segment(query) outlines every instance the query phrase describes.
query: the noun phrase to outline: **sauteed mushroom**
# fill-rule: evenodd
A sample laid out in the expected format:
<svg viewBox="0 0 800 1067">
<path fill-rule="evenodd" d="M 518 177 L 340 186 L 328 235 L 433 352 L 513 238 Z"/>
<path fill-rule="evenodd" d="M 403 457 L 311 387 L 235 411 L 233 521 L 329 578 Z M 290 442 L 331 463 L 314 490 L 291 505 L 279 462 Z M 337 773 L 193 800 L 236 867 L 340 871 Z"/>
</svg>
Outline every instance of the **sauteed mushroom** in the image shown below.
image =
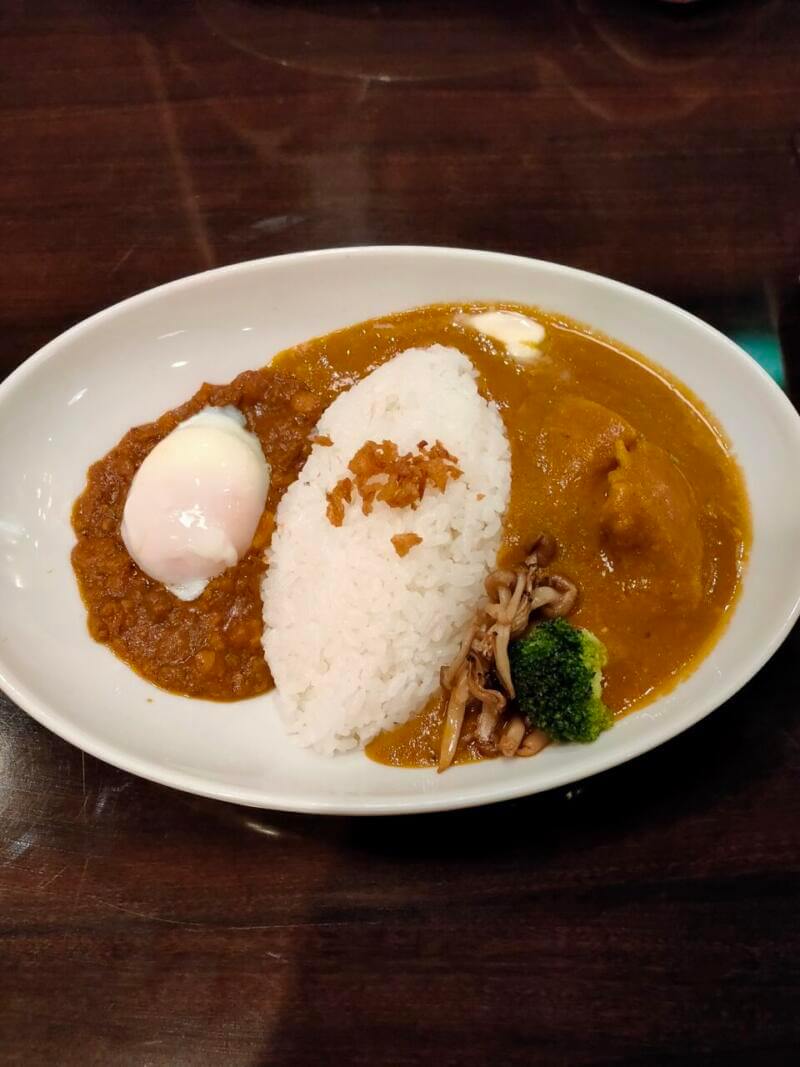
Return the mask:
<svg viewBox="0 0 800 1067">
<path fill-rule="evenodd" d="M 508 654 L 509 642 L 526 631 L 537 611 L 542 619 L 566 616 L 574 608 L 578 592 L 574 583 L 560 575 L 541 572 L 556 556 L 556 543 L 550 535 L 542 534 L 537 538 L 523 563 L 515 568 L 500 568 L 489 574 L 484 584 L 487 600 L 478 610 L 453 661 L 441 670 L 441 685 L 448 698 L 440 751 L 439 771 L 446 769 L 454 759 L 468 708 L 480 708 L 474 737 L 484 751 L 497 751 L 506 756 L 533 755 L 546 745 L 548 739 L 538 730 L 526 731 L 524 720 L 515 714 L 500 723 L 515 695 Z M 499 739 L 494 739 L 499 727 Z"/>
</svg>

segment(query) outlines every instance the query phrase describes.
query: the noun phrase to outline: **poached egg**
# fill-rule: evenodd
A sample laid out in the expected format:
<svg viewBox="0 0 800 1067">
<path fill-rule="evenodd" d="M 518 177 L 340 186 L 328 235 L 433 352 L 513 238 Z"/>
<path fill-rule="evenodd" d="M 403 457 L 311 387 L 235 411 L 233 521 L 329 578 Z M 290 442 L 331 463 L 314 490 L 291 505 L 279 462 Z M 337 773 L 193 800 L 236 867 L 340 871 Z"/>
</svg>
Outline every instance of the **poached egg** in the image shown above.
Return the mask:
<svg viewBox="0 0 800 1067">
<path fill-rule="evenodd" d="M 149 452 L 133 479 L 124 508 L 121 535 L 127 550 L 140 569 L 183 601 L 197 599 L 209 581 L 239 560 L 249 548 L 265 506 L 271 472 L 257 437 L 245 428 L 245 417 L 234 407 L 208 408 L 181 423 Z"/>
</svg>

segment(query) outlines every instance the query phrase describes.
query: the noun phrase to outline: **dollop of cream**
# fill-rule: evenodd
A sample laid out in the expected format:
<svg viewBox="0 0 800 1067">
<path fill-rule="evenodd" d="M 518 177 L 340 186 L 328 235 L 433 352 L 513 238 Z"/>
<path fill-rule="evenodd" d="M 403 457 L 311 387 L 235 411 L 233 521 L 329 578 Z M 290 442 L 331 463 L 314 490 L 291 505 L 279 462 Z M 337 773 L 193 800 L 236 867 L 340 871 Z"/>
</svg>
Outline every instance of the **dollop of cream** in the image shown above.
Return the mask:
<svg viewBox="0 0 800 1067">
<path fill-rule="evenodd" d="M 503 310 L 496 310 L 459 316 L 461 323 L 474 329 L 504 346 L 509 356 L 521 362 L 530 362 L 536 359 L 540 354 L 539 346 L 545 337 L 545 328 L 537 321 L 521 313 Z"/>
</svg>

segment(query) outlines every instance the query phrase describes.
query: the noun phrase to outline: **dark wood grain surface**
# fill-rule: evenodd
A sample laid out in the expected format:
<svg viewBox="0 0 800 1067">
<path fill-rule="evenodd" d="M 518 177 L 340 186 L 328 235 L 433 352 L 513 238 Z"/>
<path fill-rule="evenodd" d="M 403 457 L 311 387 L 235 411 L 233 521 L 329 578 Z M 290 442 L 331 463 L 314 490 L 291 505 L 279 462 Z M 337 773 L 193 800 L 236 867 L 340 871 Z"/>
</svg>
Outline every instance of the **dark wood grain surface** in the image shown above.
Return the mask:
<svg viewBox="0 0 800 1067">
<path fill-rule="evenodd" d="M 733 702 L 664 748 L 570 790 L 468 813 L 381 821 L 292 817 L 225 806 L 156 787 L 83 755 L 0 698 L 0 1063 L 27 1065 L 486 1065 L 790 1064 L 800 1048 L 800 703 L 797 680 L 800 633 L 797 629 L 777 656 Z M 592 0 L 366 3 L 175 0 L 6 0 L 0 9 L 0 372 L 5 374 L 68 325 L 143 288 L 210 266 L 292 250 L 353 243 L 416 242 L 508 250 L 591 268 L 652 290 L 766 346 L 780 339 L 791 389 L 800 372 L 800 4 L 785 0 L 680 5 Z"/>
</svg>

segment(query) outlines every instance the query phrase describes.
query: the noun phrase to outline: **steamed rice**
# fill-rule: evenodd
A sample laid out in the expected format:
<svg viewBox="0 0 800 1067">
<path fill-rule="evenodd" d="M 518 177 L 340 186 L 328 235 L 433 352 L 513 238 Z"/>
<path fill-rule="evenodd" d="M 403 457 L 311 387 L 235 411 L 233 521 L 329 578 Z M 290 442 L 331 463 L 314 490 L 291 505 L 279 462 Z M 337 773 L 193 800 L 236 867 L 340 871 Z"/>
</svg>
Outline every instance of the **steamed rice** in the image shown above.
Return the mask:
<svg viewBox="0 0 800 1067">
<path fill-rule="evenodd" d="M 264 649 L 278 689 L 281 712 L 287 731 L 299 742 L 328 755 L 365 744 L 379 732 L 410 718 L 438 687 L 439 668 L 452 660 L 483 592 L 483 581 L 495 564 L 510 487 L 510 453 L 504 427 L 496 406 L 479 396 L 473 364 L 459 351 L 437 345 L 403 352 L 336 399 L 320 419 L 317 432 L 333 440 L 333 446 L 315 445 L 297 481 L 287 490 L 280 504 L 264 584 Z M 379 501 L 365 517 L 358 497 L 347 507 L 342 527 L 334 527 L 326 516 L 326 494 L 347 472 L 348 462 L 365 441 L 393 440 L 402 452 L 414 451 L 421 440 L 441 441 L 456 458 L 463 477 L 449 483 L 444 494 L 430 488 L 417 509 L 394 509 Z M 411 531 L 423 539 L 401 559 L 390 538 Z"/>
</svg>

